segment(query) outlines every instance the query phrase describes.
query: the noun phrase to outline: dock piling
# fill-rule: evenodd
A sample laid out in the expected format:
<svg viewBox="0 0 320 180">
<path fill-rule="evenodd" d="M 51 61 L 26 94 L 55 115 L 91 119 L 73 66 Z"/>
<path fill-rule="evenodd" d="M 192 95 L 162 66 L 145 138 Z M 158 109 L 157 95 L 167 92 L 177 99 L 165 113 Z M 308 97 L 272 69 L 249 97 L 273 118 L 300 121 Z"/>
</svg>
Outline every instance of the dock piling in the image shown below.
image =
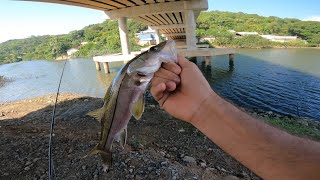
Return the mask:
<svg viewBox="0 0 320 180">
<path fill-rule="evenodd" d="M 101 69 L 100 63 L 95 61 L 96 70 L 98 71 L 102 70 Z"/>
<path fill-rule="evenodd" d="M 234 66 L 234 54 L 229 54 L 229 64 L 230 66 Z"/>
<path fill-rule="evenodd" d="M 110 73 L 109 65 L 108 62 L 103 62 L 104 69 L 105 73 Z"/>
</svg>

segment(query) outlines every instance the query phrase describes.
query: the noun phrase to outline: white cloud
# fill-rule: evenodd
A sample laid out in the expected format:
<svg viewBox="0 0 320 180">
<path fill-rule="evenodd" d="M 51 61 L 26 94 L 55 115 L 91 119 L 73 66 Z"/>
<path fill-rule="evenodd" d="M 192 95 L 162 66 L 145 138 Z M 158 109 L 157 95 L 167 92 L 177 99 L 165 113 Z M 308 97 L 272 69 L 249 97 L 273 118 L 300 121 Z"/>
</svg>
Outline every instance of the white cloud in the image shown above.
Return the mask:
<svg viewBox="0 0 320 180">
<path fill-rule="evenodd" d="M 320 22 L 320 16 L 311 16 L 304 18 L 303 21 L 316 21 Z"/>
</svg>

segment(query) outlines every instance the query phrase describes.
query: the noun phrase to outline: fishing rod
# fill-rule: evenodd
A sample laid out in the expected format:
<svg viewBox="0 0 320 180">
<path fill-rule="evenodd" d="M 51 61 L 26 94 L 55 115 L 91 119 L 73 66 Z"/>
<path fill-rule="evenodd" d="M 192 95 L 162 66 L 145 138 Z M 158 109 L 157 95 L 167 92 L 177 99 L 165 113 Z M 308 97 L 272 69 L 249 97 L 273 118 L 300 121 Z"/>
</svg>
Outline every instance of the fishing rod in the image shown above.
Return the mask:
<svg viewBox="0 0 320 180">
<path fill-rule="evenodd" d="M 53 133 L 55 122 L 56 104 L 57 106 L 58 97 L 60 92 L 60 88 L 62 80 L 62 79 L 64 72 L 67 60 L 65 60 L 61 74 L 60 78 L 56 95 L 55 99 L 55 103 L 53 108 L 50 127 L 49 145 L 49 149 L 48 153 L 49 159 L 49 180 L 54 180 L 54 167 L 52 155 L 52 147 Z"/>
</svg>

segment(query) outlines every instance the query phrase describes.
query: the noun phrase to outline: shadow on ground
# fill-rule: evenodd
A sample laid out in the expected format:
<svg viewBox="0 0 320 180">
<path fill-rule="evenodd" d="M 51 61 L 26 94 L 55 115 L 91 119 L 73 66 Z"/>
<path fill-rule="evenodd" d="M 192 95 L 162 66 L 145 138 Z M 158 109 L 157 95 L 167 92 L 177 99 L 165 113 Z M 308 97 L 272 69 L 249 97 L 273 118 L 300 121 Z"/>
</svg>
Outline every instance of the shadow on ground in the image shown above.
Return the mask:
<svg viewBox="0 0 320 180">
<path fill-rule="evenodd" d="M 140 121 L 131 120 L 128 126 L 128 143 L 124 150 L 116 145 L 113 149 L 113 167 L 109 173 L 103 173 L 100 157 L 96 156 L 82 157 L 96 145 L 99 139 L 100 124 L 84 114 L 102 106 L 102 100 L 96 98 L 61 95 L 61 102 L 57 104 L 56 124 L 54 132 L 53 149 L 53 156 L 56 179 L 220 179 L 227 176 L 242 179 L 260 179 L 251 172 L 222 151 L 192 126 L 181 121 L 175 119 L 162 110 L 149 99 L 146 105 L 145 113 Z M 0 117 L 0 179 L 48 179 L 48 139 L 53 100 L 53 95 L 48 102 L 48 96 L 27 100 L 20 101 L 13 103 L 7 103 L 1 104 L 2 117 Z M 35 111 L 29 111 L 34 106 L 43 103 L 42 107 Z M 24 116 L 13 118 L 19 114 L 23 114 L 24 109 L 28 109 Z M 12 106 L 16 109 L 11 110 Z"/>
</svg>

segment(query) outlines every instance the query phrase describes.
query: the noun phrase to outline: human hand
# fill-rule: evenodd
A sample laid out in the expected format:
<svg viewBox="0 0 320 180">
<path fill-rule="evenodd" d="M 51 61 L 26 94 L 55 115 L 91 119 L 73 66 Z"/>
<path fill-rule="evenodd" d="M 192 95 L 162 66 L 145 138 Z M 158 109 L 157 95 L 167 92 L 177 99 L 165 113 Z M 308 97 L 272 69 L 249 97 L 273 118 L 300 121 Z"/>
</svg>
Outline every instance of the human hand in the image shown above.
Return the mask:
<svg viewBox="0 0 320 180">
<path fill-rule="evenodd" d="M 193 63 L 181 56 L 178 56 L 178 64 L 172 63 L 164 63 L 160 69 L 156 72 L 154 77 L 151 82 L 151 93 L 160 106 L 164 109 L 170 114 L 175 117 L 183 120 L 187 122 L 192 123 L 194 114 L 198 111 L 203 101 L 207 99 L 210 95 L 214 93 L 207 81 L 202 74 L 198 67 Z"/>
</svg>

